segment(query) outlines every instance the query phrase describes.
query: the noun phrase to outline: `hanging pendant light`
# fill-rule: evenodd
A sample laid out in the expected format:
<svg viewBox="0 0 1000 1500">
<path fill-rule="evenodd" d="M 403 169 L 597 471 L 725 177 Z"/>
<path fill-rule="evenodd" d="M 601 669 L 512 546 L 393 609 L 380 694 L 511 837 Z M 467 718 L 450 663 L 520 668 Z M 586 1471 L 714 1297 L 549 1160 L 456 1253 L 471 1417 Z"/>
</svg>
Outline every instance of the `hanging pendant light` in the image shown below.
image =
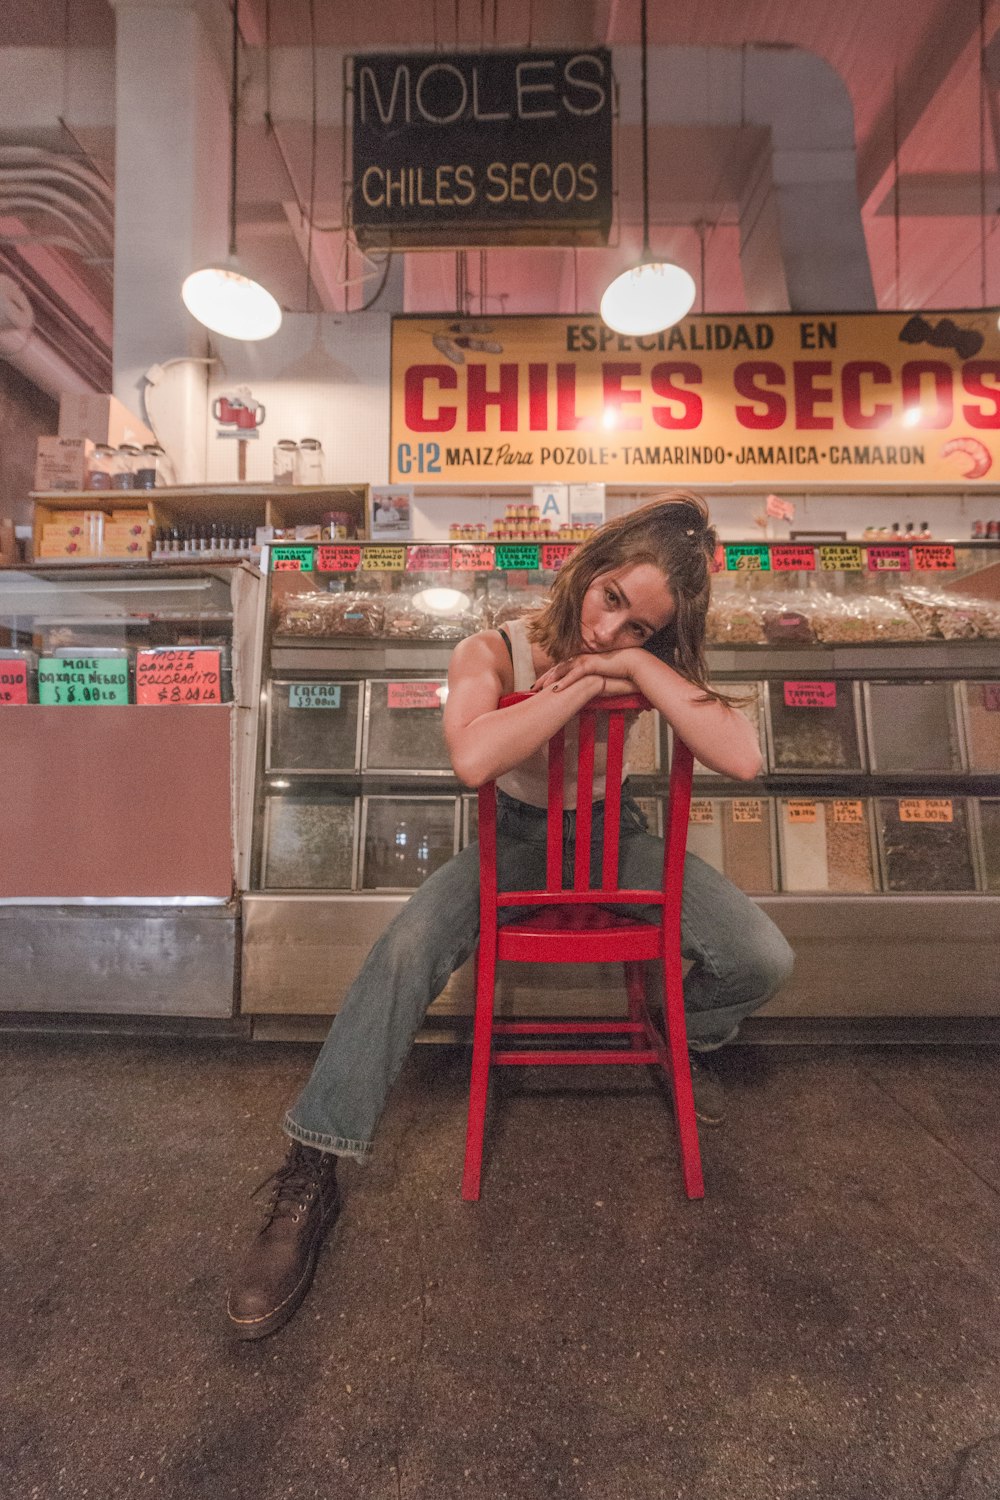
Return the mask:
<svg viewBox="0 0 1000 1500">
<path fill-rule="evenodd" d="M 605 290 L 599 311 L 603 320 L 611 329 L 624 335 L 639 336 L 656 333 L 678 321 L 688 313 L 694 302 L 696 293 L 695 282 L 688 272 L 674 263 L 657 259 L 651 253 L 649 241 L 647 20 L 647 0 L 641 0 L 641 93 L 643 247 L 639 264 L 617 276 Z"/>
<path fill-rule="evenodd" d="M 276 299 L 260 284 L 243 271 L 237 258 L 236 221 L 238 112 L 239 0 L 233 0 L 232 60 L 230 106 L 230 164 L 229 251 L 226 263 L 207 267 L 192 273 L 185 279 L 181 291 L 182 300 L 189 311 L 205 327 L 223 336 L 244 341 L 256 341 L 271 337 L 281 327 L 282 311 Z"/>
</svg>

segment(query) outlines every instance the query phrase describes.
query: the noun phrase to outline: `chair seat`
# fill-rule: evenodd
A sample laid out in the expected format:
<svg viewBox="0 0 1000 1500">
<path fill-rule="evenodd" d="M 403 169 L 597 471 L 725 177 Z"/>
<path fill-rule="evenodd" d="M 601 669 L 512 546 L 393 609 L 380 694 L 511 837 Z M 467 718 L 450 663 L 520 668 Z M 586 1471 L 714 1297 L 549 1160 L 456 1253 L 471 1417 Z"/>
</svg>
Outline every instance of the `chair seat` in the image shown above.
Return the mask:
<svg viewBox="0 0 1000 1500">
<path fill-rule="evenodd" d="M 551 906 L 500 928 L 497 937 L 497 955 L 500 959 L 528 962 L 610 962 L 656 958 L 662 954 L 662 927 L 599 907 Z"/>
</svg>

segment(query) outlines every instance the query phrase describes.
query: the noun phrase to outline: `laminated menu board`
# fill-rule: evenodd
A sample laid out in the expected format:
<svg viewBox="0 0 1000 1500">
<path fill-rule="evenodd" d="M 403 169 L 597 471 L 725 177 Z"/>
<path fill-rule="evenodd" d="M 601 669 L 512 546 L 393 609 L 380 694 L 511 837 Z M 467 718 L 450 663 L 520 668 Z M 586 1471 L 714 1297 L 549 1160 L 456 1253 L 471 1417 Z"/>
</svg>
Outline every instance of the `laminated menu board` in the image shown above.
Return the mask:
<svg viewBox="0 0 1000 1500">
<path fill-rule="evenodd" d="M 1000 771 L 1000 681 L 968 681 L 960 684 L 964 705 L 969 771 Z"/>
<path fill-rule="evenodd" d="M 962 769 L 962 756 L 958 728 L 954 681 L 872 681 L 864 685 L 871 771 L 879 773 L 938 771 L 958 771 Z"/>
<path fill-rule="evenodd" d="M 878 887 L 872 845 L 868 805 L 865 799 L 779 799 L 778 809 L 780 887 L 784 891 L 872 892 Z"/>
<path fill-rule="evenodd" d="M 808 774 L 861 771 L 863 765 L 860 741 L 857 685 L 849 681 L 801 679 L 768 682 L 767 697 L 771 766 L 774 771 Z"/>
<path fill-rule="evenodd" d="M 361 722 L 360 707 L 363 684 L 356 682 L 295 682 L 274 681 L 271 685 L 268 723 L 267 766 L 269 770 L 348 772 L 356 770 L 359 758 Z"/>
<path fill-rule="evenodd" d="M 985 888 L 992 893 L 1000 893 L 1000 798 L 984 798 L 979 801 L 978 807 L 983 856 L 983 868 Z"/>
<path fill-rule="evenodd" d="M 368 771 L 393 770 L 450 772 L 451 768 L 444 741 L 443 728 L 443 711 L 447 688 L 444 678 L 371 680 L 368 685 L 367 726 L 364 763 Z"/>
<path fill-rule="evenodd" d="M 319 890 L 352 889 L 357 819 L 357 800 L 315 792 L 301 796 L 269 796 L 266 802 L 262 878 L 263 889 L 312 889 Z"/>
<path fill-rule="evenodd" d="M 938 892 L 975 890 L 976 882 L 966 801 L 962 798 L 913 798 L 876 798 L 876 812 L 882 853 L 885 890 L 905 892 L 932 891 Z"/>
<path fill-rule="evenodd" d="M 696 798 L 691 801 L 687 850 L 723 873 L 739 888 L 749 894 L 765 894 L 775 891 L 771 801 L 764 798 Z"/>
<path fill-rule="evenodd" d="M 456 797 L 405 798 L 369 796 L 364 799 L 364 842 L 361 885 L 366 889 L 414 889 L 452 857 L 455 849 Z"/>
<path fill-rule="evenodd" d="M 714 681 L 713 686 L 728 697 L 734 700 L 733 705 L 752 725 L 757 736 L 758 744 L 761 744 L 763 717 L 763 694 L 764 684 L 759 682 L 738 682 Z M 695 775 L 716 774 L 695 757 L 693 764 L 693 770 Z"/>
</svg>

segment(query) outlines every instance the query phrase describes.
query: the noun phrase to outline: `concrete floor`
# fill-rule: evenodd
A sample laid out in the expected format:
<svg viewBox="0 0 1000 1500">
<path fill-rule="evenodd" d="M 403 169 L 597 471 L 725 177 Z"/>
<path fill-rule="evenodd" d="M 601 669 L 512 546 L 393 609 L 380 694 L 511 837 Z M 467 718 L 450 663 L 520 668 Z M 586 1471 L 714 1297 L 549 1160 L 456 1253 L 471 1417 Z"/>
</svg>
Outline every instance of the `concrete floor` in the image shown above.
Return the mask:
<svg viewBox="0 0 1000 1500">
<path fill-rule="evenodd" d="M 0 1056 L 5 1182 L 0 1310 L 0 1494 L 7 1500 L 145 1496 L 314 1500 L 517 1500 L 578 1495 L 600 1500 L 884 1500 L 996 1500 L 1000 1493 L 1000 1147 L 996 1049 L 733 1048 L 718 1062 L 731 1100 L 727 1125 L 702 1135 L 708 1198 L 690 1205 L 681 1194 L 671 1121 L 657 1090 L 638 1074 L 537 1074 L 505 1075 L 481 1204 L 459 1201 L 467 1057 L 456 1049 L 418 1048 L 393 1098 L 372 1166 L 345 1170 L 346 1206 L 299 1317 L 270 1341 L 231 1343 L 223 1316 L 227 1269 L 257 1218 L 247 1196 L 284 1149 L 275 1125 L 316 1051 L 300 1045 L 22 1037 L 4 1040 Z"/>
</svg>

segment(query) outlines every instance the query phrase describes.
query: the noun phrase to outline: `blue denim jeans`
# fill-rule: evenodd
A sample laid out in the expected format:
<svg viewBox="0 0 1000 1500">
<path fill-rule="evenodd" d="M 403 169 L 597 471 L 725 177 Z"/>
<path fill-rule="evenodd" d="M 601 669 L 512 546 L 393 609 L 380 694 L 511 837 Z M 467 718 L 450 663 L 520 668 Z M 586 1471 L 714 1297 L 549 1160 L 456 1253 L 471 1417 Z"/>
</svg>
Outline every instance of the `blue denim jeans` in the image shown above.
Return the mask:
<svg viewBox="0 0 1000 1500">
<path fill-rule="evenodd" d="M 374 945 L 333 1023 L 306 1086 L 284 1120 L 285 1133 L 305 1144 L 361 1160 L 371 1151 L 374 1131 L 390 1090 L 426 1012 L 453 972 L 475 952 L 479 926 L 479 847 L 473 843 L 427 879 Z M 707 864 L 688 853 L 682 904 L 682 953 L 692 963 L 683 983 L 688 1035 L 692 1047 L 708 1049 L 732 1037 L 744 1017 L 763 1004 L 789 976 L 794 958 L 784 937 L 753 901 Z M 501 890 L 544 888 L 546 812 L 498 793 L 498 880 Z M 649 833 L 642 814 L 632 799 L 622 796 L 619 879 L 623 888 L 654 889 L 662 879 L 663 841 Z M 564 877 L 571 885 L 576 813 L 564 814 Z M 594 867 L 599 880 L 603 803 L 594 807 Z M 657 907 L 615 907 L 642 920 L 659 920 Z M 500 924 L 518 916 L 516 907 L 499 911 Z"/>
</svg>

